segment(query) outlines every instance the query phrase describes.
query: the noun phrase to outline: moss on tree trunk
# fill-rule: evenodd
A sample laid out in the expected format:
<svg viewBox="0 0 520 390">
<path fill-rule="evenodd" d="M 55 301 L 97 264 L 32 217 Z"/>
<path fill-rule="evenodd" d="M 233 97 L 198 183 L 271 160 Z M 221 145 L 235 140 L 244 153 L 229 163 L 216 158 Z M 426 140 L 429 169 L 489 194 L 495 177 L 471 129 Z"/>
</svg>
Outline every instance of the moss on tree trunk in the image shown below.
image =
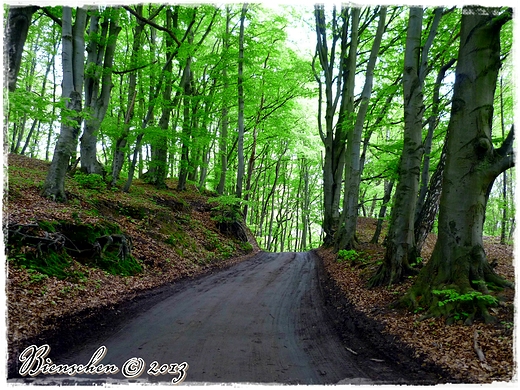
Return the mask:
<svg viewBox="0 0 520 390">
<path fill-rule="evenodd" d="M 479 7 L 466 7 L 463 11 L 460 44 L 451 116 L 448 129 L 446 166 L 444 171 L 438 223 L 438 239 L 431 258 L 421 271 L 415 283 L 402 301 L 407 306 L 426 309 L 427 316 L 446 316 L 449 320 L 462 313 L 469 323 L 477 316 L 487 321 L 492 320 L 487 308 L 496 303 L 487 286 L 510 287 L 514 285 L 496 274 L 488 262 L 483 246 L 483 228 L 488 197 L 496 177 L 514 164 L 512 149 L 513 129 L 500 148 L 494 149 L 491 134 L 494 94 L 500 63 L 500 30 L 502 25 L 511 19 L 511 10 L 503 11 Z"/>
</svg>

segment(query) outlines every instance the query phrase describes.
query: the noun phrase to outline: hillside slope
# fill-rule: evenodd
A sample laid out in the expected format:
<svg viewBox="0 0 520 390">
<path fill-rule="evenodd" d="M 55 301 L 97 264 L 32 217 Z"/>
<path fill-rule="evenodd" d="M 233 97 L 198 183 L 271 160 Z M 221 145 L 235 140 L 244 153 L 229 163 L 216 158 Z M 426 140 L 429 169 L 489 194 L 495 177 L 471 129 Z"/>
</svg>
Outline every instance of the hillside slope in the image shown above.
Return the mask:
<svg viewBox="0 0 520 390">
<path fill-rule="evenodd" d="M 16 357 L 20 348 L 64 325 L 74 326 L 74 321 L 85 321 L 99 313 L 131 299 L 144 291 L 185 278 L 203 274 L 217 267 L 225 267 L 238 262 L 257 252 L 259 248 L 252 234 L 244 226 L 247 237 L 238 238 L 224 208 L 214 201 L 217 195 L 210 193 L 201 194 L 194 187 L 183 193 L 173 191 L 174 183 L 169 183 L 170 189 L 160 190 L 136 180 L 129 194 L 109 189 L 98 178 L 79 175 L 67 179 L 68 202 L 62 205 L 43 198 L 38 194 L 45 178 L 48 163 L 16 155 L 8 155 L 8 181 L 4 194 L 4 230 L 7 234 L 6 288 L 8 305 L 8 345 L 10 360 Z"/>
</svg>

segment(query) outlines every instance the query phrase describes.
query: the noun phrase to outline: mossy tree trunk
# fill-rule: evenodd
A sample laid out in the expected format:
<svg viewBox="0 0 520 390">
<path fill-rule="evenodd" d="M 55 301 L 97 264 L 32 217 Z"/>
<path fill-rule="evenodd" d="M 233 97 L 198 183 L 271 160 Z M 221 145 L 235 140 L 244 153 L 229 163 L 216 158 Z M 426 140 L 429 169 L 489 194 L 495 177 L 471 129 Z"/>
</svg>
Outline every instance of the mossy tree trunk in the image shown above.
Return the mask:
<svg viewBox="0 0 520 390">
<path fill-rule="evenodd" d="M 513 285 L 497 275 L 487 261 L 482 240 L 486 206 L 492 185 L 497 176 L 515 164 L 512 150 L 513 127 L 500 148 L 493 148 L 492 136 L 493 103 L 498 74 L 501 65 L 500 54 L 500 31 L 502 26 L 512 18 L 512 9 L 500 13 L 499 9 L 476 7 L 465 7 L 463 11 L 459 52 L 450 122 L 448 128 L 446 165 L 444 171 L 438 223 L 438 240 L 431 258 L 404 299 L 405 303 L 429 309 L 430 315 L 438 314 L 437 298 L 431 291 L 451 289 L 462 295 L 476 291 L 487 293 L 486 283 L 492 283 L 497 286 L 506 287 Z M 485 318 L 489 318 L 486 307 L 478 304 L 476 308 Z"/>
</svg>

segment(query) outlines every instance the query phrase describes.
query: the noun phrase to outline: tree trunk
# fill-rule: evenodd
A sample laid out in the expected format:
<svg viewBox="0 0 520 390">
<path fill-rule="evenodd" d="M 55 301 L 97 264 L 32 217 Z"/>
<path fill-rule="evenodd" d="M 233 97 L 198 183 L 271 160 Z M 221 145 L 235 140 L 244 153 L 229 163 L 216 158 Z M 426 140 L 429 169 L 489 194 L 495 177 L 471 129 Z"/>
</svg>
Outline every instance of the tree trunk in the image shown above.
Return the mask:
<svg viewBox="0 0 520 390">
<path fill-rule="evenodd" d="M 394 180 L 385 180 L 383 202 L 379 212 L 378 219 L 375 231 L 370 243 L 377 244 L 381 233 L 384 220 L 386 213 L 388 202 L 390 201 L 393 187 L 394 183 Z"/>
<path fill-rule="evenodd" d="M 416 198 L 418 191 L 419 177 L 422 152 L 422 121 L 423 105 L 422 84 L 419 71 L 423 9 L 415 7 L 410 9 L 405 51 L 403 85 L 404 93 L 404 143 L 399 168 L 399 179 L 396 189 L 394 205 L 392 211 L 389 231 L 386 242 L 386 251 L 384 261 L 380 268 L 370 281 L 371 286 L 397 283 L 405 276 L 414 273 L 411 265 L 416 259 L 414 236 L 414 223 Z"/>
<path fill-rule="evenodd" d="M 217 189 L 217 193 L 223 196 L 225 188 L 227 171 L 227 155 L 228 129 L 229 123 L 228 112 L 229 112 L 227 100 L 224 98 L 222 101 L 222 114 L 221 131 L 219 141 L 220 169 L 219 183 Z M 226 7 L 226 29 L 225 36 L 223 40 L 223 56 L 228 56 L 229 46 L 230 20 L 231 18 L 229 4 Z M 223 89 L 224 93 L 228 90 L 229 84 L 226 65 L 222 69 Z"/>
<path fill-rule="evenodd" d="M 191 58 L 188 58 L 183 72 L 182 80 L 184 93 L 183 102 L 183 119 L 181 145 L 181 155 L 179 172 L 177 189 L 183 192 L 186 188 L 187 180 L 189 172 L 190 159 L 189 150 L 189 145 L 191 137 L 191 116 L 190 114 L 192 89 L 191 88 L 191 72 L 190 68 L 191 64 Z"/>
<path fill-rule="evenodd" d="M 339 207 L 345 158 L 346 124 L 341 123 L 346 120 L 346 112 L 352 112 L 353 108 L 352 98 L 355 72 L 348 72 L 347 57 L 355 60 L 355 51 L 352 47 L 352 55 L 347 56 L 347 48 L 353 44 L 357 46 L 357 29 L 352 29 L 356 37 L 349 42 L 347 37 L 348 27 L 348 13 L 346 8 L 342 9 L 340 17 L 342 25 L 338 27 L 338 19 L 336 8 L 333 9 L 331 47 L 329 48 L 327 25 L 324 7 L 316 4 L 314 13 L 317 39 L 316 53 L 323 75 L 313 65 L 315 77 L 319 85 L 318 126 L 320 136 L 325 148 L 323 163 L 323 219 L 324 245 L 331 246 L 339 224 Z M 341 43 L 341 52 L 336 70 L 336 45 L 339 39 Z M 323 129 L 322 114 L 323 88 L 325 95 L 325 125 Z M 340 95 L 342 95 L 342 101 L 338 116 L 338 125 L 334 125 Z M 337 77 L 336 90 L 334 94 L 334 84 Z M 342 76 L 337 76 L 338 68 Z"/>
<path fill-rule="evenodd" d="M 80 149 L 81 168 L 85 173 L 105 175 L 104 167 L 97 159 L 97 135 L 108 108 L 112 86 L 112 69 L 117 37 L 121 29 L 117 24 L 119 10 L 115 8 L 104 10 L 105 14 L 101 26 L 101 33 L 99 33 L 99 14 L 94 14 L 91 18 L 89 44 L 87 50 L 89 54 L 87 64 L 85 82 L 85 106 L 90 112 L 90 117 L 85 120 L 85 128 L 81 138 Z"/>
<path fill-rule="evenodd" d="M 414 231 L 417 255 L 417 256 L 421 256 L 422 248 L 428 235 L 432 231 L 438 210 L 442 187 L 442 180 L 446 158 L 446 144 L 445 142 L 439 162 L 435 171 L 430 180 L 424 202 L 417 216 L 414 226 Z"/>
<path fill-rule="evenodd" d="M 166 188 L 166 179 L 168 171 L 168 166 L 167 162 L 168 156 L 168 139 L 167 132 L 169 127 L 172 108 L 172 76 L 173 66 L 171 60 L 165 68 L 165 85 L 162 97 L 162 104 L 161 117 L 159 118 L 158 127 L 162 130 L 152 139 L 151 146 L 151 155 L 150 168 L 147 175 L 147 181 L 151 184 L 158 188 Z M 169 7 L 166 12 L 166 28 L 170 31 L 175 31 L 178 27 L 178 22 L 179 6 L 175 6 L 174 14 Z M 169 53 L 173 52 L 175 46 L 173 40 L 169 34 L 166 32 L 164 37 L 166 44 L 166 52 Z"/>
<path fill-rule="evenodd" d="M 6 38 L 4 44 L 4 56 L 7 55 L 8 68 L 7 77 L 9 91 L 12 92 L 16 89 L 16 83 L 21 64 L 24 45 L 27 38 L 29 28 L 31 24 L 33 14 L 40 8 L 37 6 L 10 6 L 7 19 Z"/>
<path fill-rule="evenodd" d="M 244 95 L 243 76 L 244 54 L 244 32 L 245 18 L 247 11 L 247 3 L 244 3 L 242 9 L 240 20 L 239 47 L 238 60 L 238 143 L 237 147 L 238 153 L 237 161 L 238 165 L 237 172 L 236 195 L 237 198 L 242 198 L 243 179 L 245 171 L 244 150 L 243 152 L 244 144 Z"/>
<path fill-rule="evenodd" d="M 512 151 L 513 127 L 500 148 L 495 149 L 491 139 L 494 95 L 500 66 L 500 31 L 502 26 L 512 18 L 512 9 L 503 11 L 475 6 L 464 7 L 462 14 L 460 43 L 452 107 L 447 139 L 447 154 L 443 180 L 439 214 L 439 229 L 438 239 L 431 258 L 421 271 L 416 281 L 405 298 L 406 303 L 428 308 L 431 315 L 450 315 L 449 308 L 437 305 L 438 298 L 431 291 L 451 289 L 460 294 L 466 294 L 475 290 L 487 294 L 486 282 L 500 287 L 513 286 L 496 274 L 487 261 L 482 239 L 486 205 L 493 182 L 501 173 L 515 164 Z M 468 323 L 479 314 L 487 320 L 491 319 L 483 300 L 473 301 L 473 309 L 468 316 Z"/>
<path fill-rule="evenodd" d="M 128 77 L 128 96 L 127 111 L 123 127 L 121 134 L 116 141 L 115 146 L 111 172 L 112 176 L 110 185 L 115 186 L 120 177 L 120 174 L 124 164 L 127 151 L 128 138 L 130 131 L 130 125 L 133 118 L 134 108 L 137 91 L 137 70 L 133 70 Z M 133 36 L 132 53 L 130 59 L 130 69 L 137 69 L 139 51 L 141 50 L 141 38 L 144 27 L 143 23 L 137 18 Z M 140 15 L 142 15 L 143 5 L 136 5 L 136 12 Z"/>
<path fill-rule="evenodd" d="M 372 92 L 374 71 L 383 34 L 385 29 L 387 7 L 381 7 L 379 15 L 379 21 L 377 31 L 372 45 L 371 52 L 365 75 L 365 84 L 361 96 L 361 103 L 356 117 L 356 121 L 353 129 L 349 131 L 346 154 L 346 167 L 344 189 L 344 197 L 343 210 L 340 223 L 342 229 L 337 233 L 336 242 L 336 250 L 343 249 L 356 248 L 356 231 L 358 212 L 358 206 L 362 167 L 360 159 L 361 149 L 361 140 L 369 103 Z M 354 22 L 352 27 L 357 29 L 357 22 Z M 349 71 L 355 73 L 355 68 Z"/>
<path fill-rule="evenodd" d="M 507 197 L 507 171 L 504 171 L 502 177 L 502 194 L 503 208 L 502 213 L 501 228 L 500 243 L 505 245 L 506 241 L 507 221 L 508 216 Z M 504 110 L 503 89 L 503 80 L 501 76 L 500 81 L 500 121 L 501 125 L 502 137 L 503 139 L 505 136 Z"/>
<path fill-rule="evenodd" d="M 66 201 L 65 186 L 65 177 L 71 155 L 76 151 L 78 135 L 80 131 L 81 121 L 80 113 L 82 109 L 82 93 L 84 69 L 84 35 L 86 24 L 87 13 L 85 9 L 77 8 L 75 23 L 72 27 L 72 8 L 63 6 L 62 35 L 62 61 L 63 71 L 62 96 L 66 101 L 66 108 L 73 111 L 78 116 L 65 118 L 62 122 L 60 134 L 55 148 L 53 157 L 42 191 L 42 195 L 56 201 Z"/>
<path fill-rule="evenodd" d="M 446 72 L 456 61 L 455 59 L 451 59 L 448 63 L 441 67 L 438 73 L 434 87 L 432 107 L 432 111 L 431 115 L 428 119 L 428 132 L 424 144 L 424 154 L 423 165 L 421 175 L 421 181 L 418 200 L 417 199 L 416 210 L 415 229 L 417 233 L 417 227 L 421 222 L 419 217 L 425 202 L 428 191 L 428 186 L 430 166 L 430 156 L 434 132 L 437 126 L 439 120 L 440 88 Z M 420 246 L 416 243 L 418 252 L 420 255 L 422 244 Z"/>
</svg>

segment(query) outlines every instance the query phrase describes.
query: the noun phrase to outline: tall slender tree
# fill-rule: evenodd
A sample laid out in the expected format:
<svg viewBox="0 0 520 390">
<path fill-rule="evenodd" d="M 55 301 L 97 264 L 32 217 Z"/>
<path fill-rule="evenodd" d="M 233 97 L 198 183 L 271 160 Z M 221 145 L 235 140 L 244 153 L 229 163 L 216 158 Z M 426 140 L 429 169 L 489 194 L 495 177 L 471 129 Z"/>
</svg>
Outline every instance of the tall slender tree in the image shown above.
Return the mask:
<svg viewBox="0 0 520 390">
<path fill-rule="evenodd" d="M 85 121 L 84 131 L 80 139 L 80 157 L 82 170 L 86 173 L 105 174 L 105 170 L 97 158 L 97 135 L 108 108 L 112 89 L 112 70 L 117 38 L 121 29 L 118 23 L 120 9 L 109 7 L 102 11 L 92 10 L 90 19 L 89 41 L 87 47 L 88 56 L 85 72 L 85 108 L 89 114 Z"/>
<path fill-rule="evenodd" d="M 347 140 L 345 172 L 343 209 L 340 221 L 340 229 L 335 237 L 336 245 L 336 249 L 351 248 L 356 247 L 356 232 L 361 175 L 362 168 L 361 161 L 361 140 L 373 86 L 374 69 L 380 48 L 382 38 L 385 28 L 387 8 L 382 6 L 379 11 L 379 20 L 377 30 L 373 42 L 370 55 L 365 74 L 365 83 L 361 95 L 361 100 L 353 128 L 349 130 Z"/>
</svg>

